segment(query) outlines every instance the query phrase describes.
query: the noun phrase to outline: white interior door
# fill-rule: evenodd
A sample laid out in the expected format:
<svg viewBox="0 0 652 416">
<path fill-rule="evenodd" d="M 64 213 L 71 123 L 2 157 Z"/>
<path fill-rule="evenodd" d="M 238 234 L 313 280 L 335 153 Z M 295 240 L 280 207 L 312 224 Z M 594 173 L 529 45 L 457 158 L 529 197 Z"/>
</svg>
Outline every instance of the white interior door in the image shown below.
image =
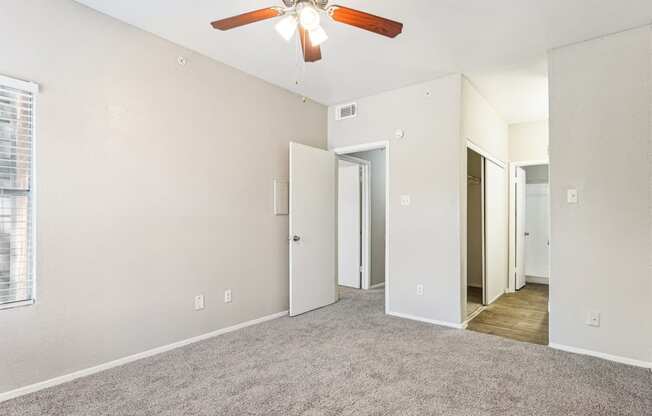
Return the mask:
<svg viewBox="0 0 652 416">
<path fill-rule="evenodd" d="M 526 199 L 527 185 L 525 168 L 520 167 L 516 167 L 515 187 L 514 191 L 516 204 L 515 217 L 515 226 L 514 230 L 515 236 L 515 276 L 516 280 L 515 289 L 520 291 L 526 284 L 526 254 L 527 250 L 526 243 L 526 220 L 527 216 Z"/>
<path fill-rule="evenodd" d="M 294 316 L 337 302 L 336 260 L 336 166 L 335 155 L 331 152 L 295 143 L 290 143 L 290 155 L 289 254 L 289 279 L 290 315 Z"/>
<path fill-rule="evenodd" d="M 525 274 L 529 276 L 547 279 L 549 275 L 549 200 L 548 184 L 527 184 L 526 201 L 526 213 L 527 211 L 526 226 L 527 236 L 525 240 Z"/>
<path fill-rule="evenodd" d="M 508 218 L 507 175 L 505 169 L 485 158 L 484 180 L 485 184 L 484 191 L 485 223 L 485 279 L 484 292 L 485 304 L 491 304 L 504 293 L 507 286 L 508 274 Z"/>
<path fill-rule="evenodd" d="M 361 184 L 360 178 L 361 172 L 361 165 L 340 159 L 339 163 L 338 186 L 338 277 L 339 285 L 360 289 L 361 285 Z"/>
</svg>

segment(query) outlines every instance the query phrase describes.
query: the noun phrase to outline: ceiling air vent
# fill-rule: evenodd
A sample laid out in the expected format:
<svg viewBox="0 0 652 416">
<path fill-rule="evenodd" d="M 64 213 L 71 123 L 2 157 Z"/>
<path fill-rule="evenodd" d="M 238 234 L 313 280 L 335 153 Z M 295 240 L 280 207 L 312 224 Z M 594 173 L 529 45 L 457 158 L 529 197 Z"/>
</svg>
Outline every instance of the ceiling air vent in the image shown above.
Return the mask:
<svg viewBox="0 0 652 416">
<path fill-rule="evenodd" d="M 342 120 L 351 118 L 355 118 L 357 115 L 357 103 L 351 103 L 349 104 L 343 105 L 336 107 L 336 120 Z"/>
</svg>

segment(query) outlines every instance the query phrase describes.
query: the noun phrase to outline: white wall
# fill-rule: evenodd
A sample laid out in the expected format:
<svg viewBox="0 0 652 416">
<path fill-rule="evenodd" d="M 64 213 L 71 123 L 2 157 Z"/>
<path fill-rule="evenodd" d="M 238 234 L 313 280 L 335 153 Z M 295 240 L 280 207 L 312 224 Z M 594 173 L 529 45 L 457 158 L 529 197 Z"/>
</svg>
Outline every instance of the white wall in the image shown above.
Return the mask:
<svg viewBox="0 0 652 416">
<path fill-rule="evenodd" d="M 509 125 L 509 161 L 514 162 L 539 161 L 548 161 L 549 131 L 549 123 L 547 119 L 542 121 Z"/>
<path fill-rule="evenodd" d="M 461 78 L 458 74 L 452 76 L 358 100 L 359 114 L 357 118 L 340 121 L 334 121 L 334 108 L 329 108 L 328 129 L 329 148 L 334 148 L 386 140 L 390 140 L 389 185 L 390 198 L 388 202 L 390 221 L 387 237 L 390 251 L 388 276 L 390 312 L 406 314 L 425 319 L 459 323 L 462 317 L 460 270 L 460 203 L 462 146 L 460 142 Z M 407 137 L 401 140 L 393 139 L 397 128 L 405 129 Z M 401 195 L 411 195 L 411 206 L 405 207 L 400 204 Z M 415 291 L 418 284 L 424 284 L 424 295 L 419 297 Z"/>
<path fill-rule="evenodd" d="M 550 67 L 550 117 L 551 207 L 552 224 L 551 245 L 551 343 L 564 345 L 645 362 L 652 362 L 652 321 L 649 317 L 652 295 L 651 162 L 651 82 L 652 52 L 650 27 L 646 27 L 550 51 L 549 57 Z M 603 324 L 598 329 L 584 325 L 589 311 L 601 311 Z M 566 203 L 566 191 L 570 188 L 579 189 L 579 204 L 571 205 Z"/>
<path fill-rule="evenodd" d="M 67 0 L 14 0 L 1 2 L 0 73 L 41 83 L 37 137 L 38 305 L 0 312 L 0 393 L 12 389 L 283 310 L 288 308 L 287 217 L 273 216 L 273 178 L 288 176 L 288 141 L 293 140 L 320 147 L 326 147 L 326 109 L 280 89 Z M 194 312 L 193 297 L 201 293 L 206 296 L 206 310 Z M 224 289 L 233 289 L 233 304 L 222 303 Z M 176 64 L 179 54 L 189 59 L 185 67 Z"/>
<path fill-rule="evenodd" d="M 509 129 L 507 124 L 493 107 L 466 78 L 463 78 L 462 87 L 462 136 L 464 140 L 469 140 L 481 148 L 493 157 L 503 162 L 507 162 L 509 155 Z"/>
<path fill-rule="evenodd" d="M 385 244 L 386 234 L 385 230 L 386 222 L 386 154 L 384 149 L 378 149 L 376 150 L 357 153 L 349 155 L 370 161 L 371 162 L 370 177 L 371 217 L 370 225 L 371 243 L 371 286 L 378 285 L 385 282 Z"/>
</svg>

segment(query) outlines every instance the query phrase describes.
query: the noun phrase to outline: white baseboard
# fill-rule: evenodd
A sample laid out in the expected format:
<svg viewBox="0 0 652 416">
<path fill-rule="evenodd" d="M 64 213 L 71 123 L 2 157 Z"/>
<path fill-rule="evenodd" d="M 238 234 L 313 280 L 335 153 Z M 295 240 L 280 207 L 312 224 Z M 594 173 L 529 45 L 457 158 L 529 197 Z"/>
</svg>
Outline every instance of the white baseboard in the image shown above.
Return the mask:
<svg viewBox="0 0 652 416">
<path fill-rule="evenodd" d="M 486 306 L 479 306 L 473 313 L 468 316 L 467 317 L 463 324 L 463 328 L 466 329 L 471 321 L 486 309 Z"/>
<path fill-rule="evenodd" d="M 613 355 L 579 348 L 552 343 L 548 346 L 554 349 L 577 354 L 590 356 L 606 360 L 628 365 L 650 369 L 652 369 L 652 362 L 647 362 L 639 360 L 623 357 Z"/>
<path fill-rule="evenodd" d="M 435 325 L 448 327 L 456 329 L 464 329 L 464 324 L 460 323 L 460 324 L 428 319 L 407 314 L 399 313 L 391 311 L 386 313 L 389 315 L 405 319 L 427 323 Z"/>
<path fill-rule="evenodd" d="M 113 368 L 175 349 L 238 330 L 282 317 L 288 315 L 288 310 L 253 320 L 245 322 L 194 337 L 125 357 L 89 368 L 81 370 L 68 374 L 30 385 L 6 392 L 0 394 L 0 403 L 12 399 L 31 393 L 68 382 Z"/>
<path fill-rule="evenodd" d="M 375 285 L 373 285 L 369 288 L 370 290 L 374 289 L 378 289 L 384 287 L 385 287 L 385 282 L 380 283 Z"/>
<path fill-rule="evenodd" d="M 526 276 L 526 282 L 529 283 L 540 284 L 549 285 L 549 278 L 545 277 L 531 276 Z"/>
</svg>

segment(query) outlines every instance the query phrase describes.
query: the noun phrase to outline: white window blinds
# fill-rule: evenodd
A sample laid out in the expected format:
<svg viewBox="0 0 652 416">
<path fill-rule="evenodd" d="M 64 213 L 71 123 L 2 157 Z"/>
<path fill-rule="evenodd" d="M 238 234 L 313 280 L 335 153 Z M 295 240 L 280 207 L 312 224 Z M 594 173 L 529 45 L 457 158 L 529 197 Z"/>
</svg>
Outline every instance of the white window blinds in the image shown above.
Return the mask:
<svg viewBox="0 0 652 416">
<path fill-rule="evenodd" d="M 32 196 L 33 149 L 35 102 L 38 87 L 34 84 L 0 76 L 0 309 L 34 302 L 33 229 L 32 213 L 33 209 Z"/>
</svg>

